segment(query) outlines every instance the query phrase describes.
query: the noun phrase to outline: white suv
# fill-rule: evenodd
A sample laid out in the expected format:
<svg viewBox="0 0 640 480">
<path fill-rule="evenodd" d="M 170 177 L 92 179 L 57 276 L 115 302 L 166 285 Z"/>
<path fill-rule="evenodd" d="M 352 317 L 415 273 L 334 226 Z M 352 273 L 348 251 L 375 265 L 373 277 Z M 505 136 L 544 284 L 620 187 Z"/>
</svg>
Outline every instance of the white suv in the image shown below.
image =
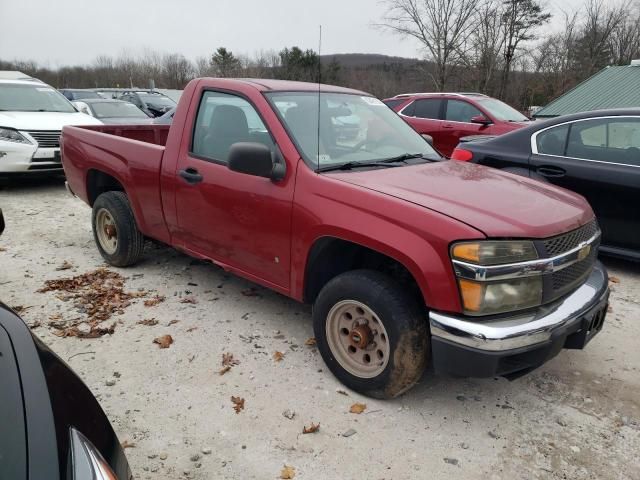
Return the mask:
<svg viewBox="0 0 640 480">
<path fill-rule="evenodd" d="M 0 80 L 0 175 L 12 173 L 25 173 L 62 170 L 59 142 L 62 127 L 66 125 L 99 125 L 103 123 L 88 115 L 78 112 L 70 102 L 54 88 L 36 80 Z"/>
</svg>

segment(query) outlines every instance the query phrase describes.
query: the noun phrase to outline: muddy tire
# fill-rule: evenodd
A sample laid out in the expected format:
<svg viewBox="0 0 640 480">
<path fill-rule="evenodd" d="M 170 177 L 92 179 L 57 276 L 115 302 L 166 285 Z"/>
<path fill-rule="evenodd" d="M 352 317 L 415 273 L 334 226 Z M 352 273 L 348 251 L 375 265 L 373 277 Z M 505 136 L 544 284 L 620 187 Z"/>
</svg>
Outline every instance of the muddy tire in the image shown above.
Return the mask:
<svg viewBox="0 0 640 480">
<path fill-rule="evenodd" d="M 145 240 L 138 228 L 126 194 L 120 191 L 110 191 L 100 195 L 94 203 L 92 213 L 92 224 L 94 239 L 100 253 L 107 263 L 114 266 L 123 267 L 135 264 L 141 257 L 143 253 Z"/>
<path fill-rule="evenodd" d="M 370 270 L 354 270 L 337 276 L 327 283 L 320 292 L 313 307 L 313 325 L 318 348 L 327 366 L 338 379 L 349 388 L 365 395 L 376 398 L 393 398 L 408 390 L 421 378 L 429 358 L 430 348 L 425 308 L 399 284 L 390 277 L 379 272 Z"/>
</svg>

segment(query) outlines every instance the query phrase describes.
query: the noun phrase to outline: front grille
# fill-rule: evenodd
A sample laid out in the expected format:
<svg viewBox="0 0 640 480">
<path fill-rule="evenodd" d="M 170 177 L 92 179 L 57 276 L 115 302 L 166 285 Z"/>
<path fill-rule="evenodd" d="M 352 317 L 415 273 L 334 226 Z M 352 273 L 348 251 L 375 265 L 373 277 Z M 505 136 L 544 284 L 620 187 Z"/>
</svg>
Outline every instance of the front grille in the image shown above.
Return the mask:
<svg viewBox="0 0 640 480">
<path fill-rule="evenodd" d="M 559 298 L 577 289 L 587 278 L 591 272 L 598 256 L 599 238 L 591 244 L 589 255 L 585 258 L 569 266 L 545 276 L 545 292 L 544 297 L 546 301 L 551 301 Z M 547 258 L 561 255 L 577 247 L 582 243 L 594 237 L 600 230 L 595 220 L 577 229 L 567 233 L 541 241 L 538 245 L 538 250 L 543 250 Z"/>
<path fill-rule="evenodd" d="M 35 131 L 27 131 L 28 134 L 38 143 L 39 147 L 48 148 L 59 148 L 60 145 L 59 142 L 61 131 L 51 131 L 37 130 Z"/>
<path fill-rule="evenodd" d="M 561 254 L 578 246 L 580 243 L 590 239 L 598 232 L 598 226 L 595 220 L 575 230 L 543 241 L 543 244 L 546 251 L 546 256 L 551 257 Z"/>
</svg>

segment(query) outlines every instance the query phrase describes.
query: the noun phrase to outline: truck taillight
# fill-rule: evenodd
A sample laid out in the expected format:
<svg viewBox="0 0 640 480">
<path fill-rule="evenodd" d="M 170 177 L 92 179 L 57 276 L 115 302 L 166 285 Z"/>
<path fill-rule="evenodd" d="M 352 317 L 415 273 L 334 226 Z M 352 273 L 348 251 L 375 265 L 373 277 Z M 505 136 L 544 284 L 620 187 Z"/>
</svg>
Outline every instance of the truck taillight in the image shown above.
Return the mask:
<svg viewBox="0 0 640 480">
<path fill-rule="evenodd" d="M 460 148 L 455 148 L 451 156 L 451 159 L 454 160 L 464 161 L 468 161 L 472 160 L 473 156 L 473 152 Z"/>
</svg>

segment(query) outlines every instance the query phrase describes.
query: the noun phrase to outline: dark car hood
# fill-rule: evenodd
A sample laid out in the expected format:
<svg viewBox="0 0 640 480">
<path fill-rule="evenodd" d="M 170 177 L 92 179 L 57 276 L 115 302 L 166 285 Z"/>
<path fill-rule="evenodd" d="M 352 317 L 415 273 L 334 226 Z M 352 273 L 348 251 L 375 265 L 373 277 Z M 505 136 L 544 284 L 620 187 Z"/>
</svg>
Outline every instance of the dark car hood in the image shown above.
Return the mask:
<svg viewBox="0 0 640 480">
<path fill-rule="evenodd" d="M 459 220 L 479 230 L 489 237 L 545 238 L 577 228 L 594 218 L 594 214 L 585 199 L 579 195 L 564 189 L 502 171 L 464 162 L 444 161 L 405 167 L 334 173 L 329 175 L 340 180 L 417 204 Z"/>
</svg>

